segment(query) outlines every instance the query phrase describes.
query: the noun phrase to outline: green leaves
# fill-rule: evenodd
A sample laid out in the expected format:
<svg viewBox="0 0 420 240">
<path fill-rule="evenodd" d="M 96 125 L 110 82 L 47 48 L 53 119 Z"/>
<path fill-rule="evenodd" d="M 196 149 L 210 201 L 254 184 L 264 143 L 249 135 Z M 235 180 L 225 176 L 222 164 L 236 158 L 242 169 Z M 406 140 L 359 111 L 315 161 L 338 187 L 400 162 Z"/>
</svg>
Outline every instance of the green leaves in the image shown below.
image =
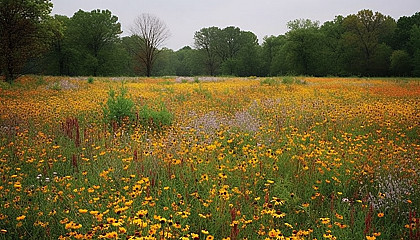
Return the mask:
<svg viewBox="0 0 420 240">
<path fill-rule="evenodd" d="M 394 75 L 399 76 L 406 76 L 407 73 L 410 73 L 411 67 L 410 57 L 408 53 L 406 51 L 402 50 L 397 50 L 392 53 L 390 60 L 391 62 L 391 70 Z"/>
<path fill-rule="evenodd" d="M 230 26 L 223 29 L 216 27 L 203 28 L 195 33 L 194 38 L 196 47 L 204 57 L 204 63 L 207 69 L 207 73 L 211 75 L 221 74 L 242 76 L 257 75 L 259 67 L 258 48 L 258 38 L 254 33 L 241 30 L 237 27 Z"/>
<path fill-rule="evenodd" d="M 80 62 L 85 63 L 79 66 L 81 68 L 85 68 L 86 74 L 95 76 L 100 75 L 101 66 L 108 60 L 108 55 L 103 53 L 107 51 L 112 51 L 112 46 L 119 42 L 119 36 L 122 32 L 120 23 L 118 21 L 118 17 L 114 16 L 109 10 L 94 10 L 90 12 L 87 12 L 80 10 L 73 15 L 68 24 L 67 34 L 66 34 L 69 45 L 85 57 Z"/>
<path fill-rule="evenodd" d="M 350 69 L 350 71 L 361 73 L 363 75 L 378 75 L 378 73 L 384 71 L 377 71 L 376 66 L 384 64 L 374 60 L 377 60 L 376 56 L 381 53 L 384 48 L 380 47 L 382 43 L 386 44 L 385 40 L 389 38 L 394 32 L 396 25 L 395 20 L 378 12 L 373 13 L 371 10 L 360 10 L 357 14 L 353 14 L 346 17 L 343 22 L 346 32 L 343 37 L 349 49 L 352 49 L 353 58 L 357 58 L 352 62 L 360 62 L 357 67 Z M 390 67 L 385 64 L 385 70 Z M 390 54 L 384 57 L 389 59 Z"/>
<path fill-rule="evenodd" d="M 20 73 L 24 65 L 29 58 L 34 57 L 46 49 L 48 38 L 44 37 L 51 31 L 49 23 L 50 18 L 49 14 L 52 9 L 52 3 L 48 0 L 0 0 L 0 67 L 3 71 L 7 81 L 11 83 Z"/>
<path fill-rule="evenodd" d="M 151 109 L 148 105 L 146 105 L 142 106 L 139 112 L 139 121 L 142 126 L 150 129 L 151 130 L 162 130 L 163 127 L 171 125 L 174 117 L 172 113 L 168 111 L 166 107 L 162 104 L 161 104 L 158 110 Z"/>
<path fill-rule="evenodd" d="M 110 123 L 117 122 L 115 123 L 121 124 L 125 120 L 134 120 L 134 103 L 131 99 L 127 97 L 127 88 L 122 86 L 118 95 L 112 88 L 108 93 L 108 99 L 106 103 L 102 108 L 103 109 L 104 117 L 105 122 Z"/>
<path fill-rule="evenodd" d="M 108 98 L 106 104 L 102 106 L 104 117 L 104 122 L 111 124 L 117 123 L 119 125 L 130 122 L 134 123 L 136 115 L 134 102 L 127 96 L 127 87 L 122 86 L 118 93 L 113 89 L 110 89 L 108 93 Z M 141 106 L 139 111 L 137 115 L 137 123 L 143 126 L 147 130 L 162 130 L 163 127 L 171 125 L 174 117 L 172 113 L 168 111 L 164 104 L 160 103 L 157 108 L 152 108 L 145 104 Z"/>
</svg>

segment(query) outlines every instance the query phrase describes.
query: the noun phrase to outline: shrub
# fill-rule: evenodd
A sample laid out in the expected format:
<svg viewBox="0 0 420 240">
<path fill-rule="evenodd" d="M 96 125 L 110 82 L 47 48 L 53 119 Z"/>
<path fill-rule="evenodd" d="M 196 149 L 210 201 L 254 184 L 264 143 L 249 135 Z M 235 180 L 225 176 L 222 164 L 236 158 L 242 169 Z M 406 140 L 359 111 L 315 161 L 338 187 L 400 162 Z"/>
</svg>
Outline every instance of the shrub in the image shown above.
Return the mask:
<svg viewBox="0 0 420 240">
<path fill-rule="evenodd" d="M 50 87 L 51 90 L 60 91 L 62 90 L 62 87 L 60 82 L 54 82 Z"/>
<path fill-rule="evenodd" d="M 158 83 L 160 85 L 172 85 L 176 83 L 167 79 L 166 80 Z"/>
<path fill-rule="evenodd" d="M 282 81 L 283 84 L 293 84 L 294 82 L 294 78 L 289 76 L 287 76 L 283 78 Z"/>
<path fill-rule="evenodd" d="M 87 80 L 88 83 L 91 84 L 94 82 L 94 78 L 93 77 L 89 77 Z"/>
<path fill-rule="evenodd" d="M 1 78 L 0 81 L 0 89 L 10 89 L 12 87 L 10 83 L 2 80 Z"/>
<path fill-rule="evenodd" d="M 169 126 L 172 124 L 173 120 L 173 114 L 167 110 L 167 109 L 164 104 L 161 104 L 158 110 L 151 109 L 148 105 L 143 105 L 140 110 L 138 116 L 139 114 L 139 123 L 143 126 L 147 128 L 149 128 L 153 130 L 160 130 L 165 126 Z"/>
<path fill-rule="evenodd" d="M 297 77 L 294 81 L 294 83 L 304 85 L 308 84 L 307 83 L 305 79 L 297 79 Z"/>
<path fill-rule="evenodd" d="M 134 120 L 134 103 L 131 99 L 127 97 L 127 89 L 123 85 L 120 89 L 120 93 L 116 94 L 112 88 L 108 93 L 108 99 L 105 106 L 103 106 L 104 120 L 109 123 L 116 122 L 120 124 L 125 120 Z"/>
<path fill-rule="evenodd" d="M 271 78 L 266 78 L 260 81 L 260 85 L 265 85 L 274 86 L 279 84 L 278 80 Z"/>
<path fill-rule="evenodd" d="M 202 86 L 200 83 L 199 88 L 195 88 L 193 89 L 194 91 L 195 92 L 200 95 L 202 95 L 206 98 L 208 99 L 212 99 L 212 94 L 209 89 L 205 88 L 202 88 Z"/>
<path fill-rule="evenodd" d="M 43 76 L 38 76 L 36 80 L 36 84 L 37 86 L 41 85 L 45 85 L 46 83 L 46 82 Z"/>
</svg>

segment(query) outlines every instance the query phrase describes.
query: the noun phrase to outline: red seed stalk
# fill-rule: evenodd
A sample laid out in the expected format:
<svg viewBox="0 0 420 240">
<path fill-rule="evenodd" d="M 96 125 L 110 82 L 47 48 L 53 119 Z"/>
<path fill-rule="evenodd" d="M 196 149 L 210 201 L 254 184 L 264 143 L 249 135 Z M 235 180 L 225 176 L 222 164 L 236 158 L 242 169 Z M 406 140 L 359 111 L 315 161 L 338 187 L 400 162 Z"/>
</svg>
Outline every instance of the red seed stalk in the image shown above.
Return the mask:
<svg viewBox="0 0 420 240">
<path fill-rule="evenodd" d="M 238 224 L 233 222 L 236 220 L 237 210 L 236 208 L 232 208 L 230 211 L 231 219 L 231 221 L 233 224 L 231 231 L 230 237 L 232 240 L 236 240 L 239 233 Z"/>
<path fill-rule="evenodd" d="M 61 125 L 62 130 L 67 137 L 71 139 L 75 142 L 76 147 L 79 147 L 81 142 L 80 139 L 80 129 L 79 124 L 77 118 L 70 117 L 66 118 L 65 123 L 63 121 Z"/>
<path fill-rule="evenodd" d="M 78 172 L 78 163 L 77 158 L 75 154 L 73 154 L 72 157 L 72 166 L 75 171 Z"/>
<path fill-rule="evenodd" d="M 76 133 L 75 140 L 76 147 L 79 147 L 80 145 L 80 137 L 79 124 L 77 118 L 74 118 L 74 124 Z"/>
<path fill-rule="evenodd" d="M 266 191 L 264 199 L 266 204 L 268 203 L 269 199 L 269 195 L 268 191 Z"/>
<path fill-rule="evenodd" d="M 332 213 L 333 211 L 334 213 L 334 202 L 335 196 L 333 192 L 331 195 L 330 208 Z"/>
<path fill-rule="evenodd" d="M 137 148 L 134 150 L 133 157 L 134 162 L 137 162 L 138 160 L 138 155 Z"/>
<path fill-rule="evenodd" d="M 365 227 L 364 234 L 367 235 L 372 227 L 372 221 L 373 211 L 373 207 L 374 206 L 370 205 L 369 210 L 365 218 Z"/>
</svg>

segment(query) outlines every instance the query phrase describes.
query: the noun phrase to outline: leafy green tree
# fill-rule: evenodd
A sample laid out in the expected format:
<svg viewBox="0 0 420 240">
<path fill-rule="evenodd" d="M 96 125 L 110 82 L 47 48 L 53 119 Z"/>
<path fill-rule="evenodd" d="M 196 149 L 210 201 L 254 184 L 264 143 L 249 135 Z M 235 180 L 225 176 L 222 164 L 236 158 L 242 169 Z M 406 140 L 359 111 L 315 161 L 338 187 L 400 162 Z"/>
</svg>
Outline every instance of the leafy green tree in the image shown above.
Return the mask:
<svg viewBox="0 0 420 240">
<path fill-rule="evenodd" d="M 221 60 L 221 70 L 222 74 L 243 76 L 256 75 L 260 72 L 259 51 L 258 38 L 254 33 L 247 31 L 243 31 L 236 27 L 231 26 L 225 28 L 220 31 L 217 43 L 217 50 L 218 55 Z"/>
<path fill-rule="evenodd" d="M 260 51 L 257 38 L 255 34 L 251 32 L 243 31 L 236 27 L 231 26 L 223 29 L 217 27 L 203 28 L 194 34 L 195 46 L 202 55 L 207 69 L 207 73 L 211 75 L 220 74 L 244 76 L 255 75 L 261 71 L 260 55 Z"/>
<path fill-rule="evenodd" d="M 395 50 L 392 54 L 390 59 L 390 63 L 391 73 L 396 76 L 409 76 L 411 73 L 411 59 L 408 53 L 404 50 Z"/>
<path fill-rule="evenodd" d="M 192 54 L 194 50 L 190 47 L 186 46 L 181 49 L 176 52 L 175 51 L 177 63 L 176 68 L 176 73 L 174 73 L 178 76 L 191 76 L 192 74 L 193 68 L 194 68 L 191 63 L 192 59 Z"/>
<path fill-rule="evenodd" d="M 350 70 L 353 74 L 372 75 L 382 75 L 386 74 L 376 67 L 385 61 L 379 57 L 379 55 L 389 60 L 390 55 L 383 54 L 385 49 L 384 45 L 393 33 L 396 27 L 395 20 L 378 12 L 373 13 L 371 10 L 362 10 L 355 14 L 351 14 L 344 19 L 343 24 L 346 31 L 343 36 L 348 51 L 347 60 L 349 63 Z M 387 65 L 382 69 L 388 69 Z"/>
<path fill-rule="evenodd" d="M 416 44 L 418 37 L 416 37 L 417 33 L 416 32 L 420 24 L 420 12 L 417 12 L 411 16 L 403 16 L 398 19 L 396 29 L 393 35 L 392 42 L 392 46 L 395 50 L 391 58 L 391 69 L 394 74 L 401 75 L 401 74 L 406 75 L 406 71 L 412 71 L 412 75 L 419 76 L 420 68 L 418 71 L 417 69 L 420 63 L 420 53 L 417 53 L 420 46 L 419 44 Z M 403 66 L 403 64 L 407 64 L 407 57 L 407 53 L 410 59 L 410 64 Z"/>
<path fill-rule="evenodd" d="M 232 26 L 230 26 L 223 29 L 222 28 L 221 35 L 221 41 L 223 41 L 219 44 L 223 46 L 224 47 L 221 47 L 222 52 L 220 52 L 220 53 L 222 60 L 225 60 L 230 58 L 234 58 L 238 53 L 243 45 L 247 43 L 249 41 L 254 42 L 254 36 L 249 36 L 251 35 L 247 34 L 251 32 L 244 32 L 240 30 L 240 28 Z"/>
<path fill-rule="evenodd" d="M 4 73 L 6 81 L 10 83 L 18 76 L 26 62 L 29 58 L 37 56 L 47 49 L 49 38 L 51 34 L 50 16 L 49 15 L 52 9 L 52 3 L 48 0 L 0 0 L 0 68 Z"/>
<path fill-rule="evenodd" d="M 101 51 L 98 58 L 103 61 L 99 63 L 98 73 L 104 76 L 133 76 L 132 71 L 129 66 L 131 65 L 131 59 L 128 53 L 124 48 L 120 39 L 117 43 L 112 44 L 106 48 L 106 51 Z"/>
<path fill-rule="evenodd" d="M 256 76 L 261 74 L 261 69 L 262 63 L 260 55 L 261 54 L 261 50 L 259 45 L 257 36 L 253 33 L 248 31 L 241 31 L 241 44 L 238 52 L 236 57 L 230 59 L 236 59 L 237 64 L 236 65 L 236 71 L 231 73 L 235 75 L 246 77 L 244 76 Z"/>
<path fill-rule="evenodd" d="M 59 75 L 63 75 L 65 70 L 68 65 L 68 58 L 66 55 L 66 46 L 64 42 L 65 38 L 65 30 L 66 26 L 65 24 L 69 21 L 68 17 L 59 15 L 55 15 L 49 19 L 50 32 L 49 37 L 48 45 L 48 49 L 49 50 L 45 49 L 46 51 L 39 55 L 28 59 L 25 64 L 24 68 L 22 70 L 22 74 L 36 74 Z"/>
<path fill-rule="evenodd" d="M 370 68 L 371 75 L 378 76 L 388 76 L 391 74 L 390 69 L 391 62 L 391 58 L 393 51 L 391 47 L 385 43 L 380 43 L 382 44 L 379 44 L 374 54 L 371 59 Z"/>
<path fill-rule="evenodd" d="M 262 60 L 262 75 L 266 75 L 270 76 L 281 75 L 282 71 L 282 64 L 275 60 L 278 58 L 282 59 L 282 51 L 281 51 L 284 46 L 286 42 L 286 38 L 283 34 L 278 36 L 269 36 L 264 37 L 261 51 L 262 57 L 261 62 Z"/>
<path fill-rule="evenodd" d="M 176 70 L 179 63 L 176 54 L 172 49 L 164 48 L 163 48 L 158 58 L 155 63 L 152 74 L 156 76 L 172 76 L 176 75 Z"/>
<path fill-rule="evenodd" d="M 414 55 L 412 59 L 412 63 L 413 67 L 412 76 L 419 77 L 420 77 L 420 51 L 416 51 L 414 54 Z"/>
<path fill-rule="evenodd" d="M 140 50 L 139 51 L 138 41 L 140 41 L 138 36 L 134 35 L 130 35 L 132 36 L 126 36 L 121 39 L 122 46 L 129 57 L 129 62 L 127 66 L 128 69 L 130 69 L 130 74 L 128 75 L 141 75 L 143 74 L 142 67 L 139 60 L 137 56 Z"/>
<path fill-rule="evenodd" d="M 287 24 L 289 31 L 293 31 L 305 29 L 318 29 L 319 27 L 319 21 L 313 21 L 309 19 L 296 19 L 292 21 L 289 21 Z"/>
<path fill-rule="evenodd" d="M 189 70 L 190 68 L 190 76 L 195 76 L 204 75 L 206 74 L 206 70 L 205 66 L 201 63 L 203 62 L 202 58 L 203 56 L 200 52 L 199 50 L 188 47 L 189 48 L 184 48 L 178 51 L 177 53 L 182 54 L 183 51 L 184 57 L 184 58 L 181 62 L 181 64 L 184 64 Z M 181 70 L 182 66 L 182 65 L 180 65 L 177 71 L 178 72 L 183 71 Z M 178 74 L 176 75 L 181 75 L 182 77 L 182 74 Z M 179 54 L 178 57 L 179 59 Z"/>
<path fill-rule="evenodd" d="M 411 16 L 403 16 L 399 18 L 397 22 L 397 26 L 393 35 L 392 43 L 392 47 L 397 50 L 406 50 L 407 52 L 408 53 L 412 55 L 413 53 L 409 46 L 409 43 L 411 36 L 412 27 L 415 25 L 420 26 L 420 12 L 417 12 Z"/>
<path fill-rule="evenodd" d="M 416 25 L 413 25 L 411 31 L 409 42 L 409 48 L 412 49 L 413 55 L 412 60 L 413 72 L 413 76 L 420 76 L 420 26 Z"/>
<path fill-rule="evenodd" d="M 343 57 L 344 55 L 344 46 L 342 37 L 345 30 L 344 31 L 343 23 L 344 17 L 339 15 L 340 16 L 336 16 L 334 20 L 325 22 L 320 28 L 321 35 L 323 45 L 322 52 L 318 59 L 320 66 L 320 72 L 324 75 L 329 75 L 338 76 L 349 75 L 345 72 L 344 67 L 346 64 Z"/>
<path fill-rule="evenodd" d="M 55 15 L 50 19 L 52 30 L 52 34 L 50 38 L 50 43 L 49 50 L 43 54 L 40 58 L 35 59 L 35 65 L 40 67 L 33 69 L 32 73 L 39 73 L 51 75 L 70 75 L 71 50 L 69 45 L 67 42 L 67 37 L 66 30 L 70 20 L 67 16 Z"/>
<path fill-rule="evenodd" d="M 236 71 L 238 62 L 236 58 L 239 51 L 240 51 L 241 47 L 244 43 L 243 34 L 241 30 L 237 27 L 230 26 L 225 28 L 218 32 L 217 36 L 217 40 L 215 46 L 216 51 L 218 56 L 221 61 L 221 70 L 223 74 L 234 75 Z"/>
<path fill-rule="evenodd" d="M 213 76 L 215 75 L 219 66 L 220 62 L 218 54 L 218 40 L 220 36 L 221 29 L 217 27 L 211 27 L 207 28 L 203 28 L 195 33 L 194 36 L 195 46 L 204 56 L 204 61 L 207 71 L 207 73 Z"/>
<path fill-rule="evenodd" d="M 203 75 L 206 73 L 204 68 L 202 64 L 200 64 L 201 61 L 199 51 L 195 50 L 188 46 L 186 46 L 176 52 L 170 49 L 163 48 L 161 53 L 155 64 L 153 71 L 153 75 L 160 76 L 192 76 Z"/>
<path fill-rule="evenodd" d="M 170 66 L 166 67 L 171 70 L 171 75 L 182 76 L 190 76 L 205 75 L 206 70 L 201 63 L 203 59 L 200 59 L 201 55 L 198 50 L 193 49 L 188 46 L 186 46 L 175 52 L 172 51 L 170 55 L 167 59 L 166 64 Z"/>
<path fill-rule="evenodd" d="M 286 50 L 286 56 L 289 66 L 289 71 L 297 74 L 312 75 L 318 75 L 317 69 L 318 57 L 322 47 L 321 36 L 319 29 L 319 21 L 312 21 L 308 19 L 298 19 L 293 21 L 292 21 L 287 24 L 290 30 L 286 33 L 287 41 L 285 46 Z"/>
<path fill-rule="evenodd" d="M 118 21 L 118 17 L 114 16 L 109 10 L 98 10 L 100 9 L 87 12 L 80 10 L 73 15 L 69 24 L 67 32 L 71 46 L 74 50 L 78 51 L 78 58 L 79 67 L 83 69 L 82 72 L 79 68 L 79 72 L 84 73 L 87 75 L 93 74 L 92 75 L 97 76 L 105 61 L 107 60 L 103 58 L 108 54 L 104 54 L 103 51 L 109 51 L 113 44 L 117 43 L 119 40 L 119 36 L 122 32 L 120 23 Z"/>
<path fill-rule="evenodd" d="M 66 67 L 68 64 L 69 57 L 68 56 L 68 51 L 66 51 L 65 38 L 65 32 L 70 20 L 67 16 L 57 15 L 56 14 L 53 18 L 54 25 L 55 25 L 53 33 L 54 33 L 52 40 L 52 53 L 55 57 L 57 61 L 58 65 L 58 74 L 60 75 L 64 75 L 66 71 L 65 72 Z M 68 66 L 67 69 L 68 71 Z"/>
</svg>

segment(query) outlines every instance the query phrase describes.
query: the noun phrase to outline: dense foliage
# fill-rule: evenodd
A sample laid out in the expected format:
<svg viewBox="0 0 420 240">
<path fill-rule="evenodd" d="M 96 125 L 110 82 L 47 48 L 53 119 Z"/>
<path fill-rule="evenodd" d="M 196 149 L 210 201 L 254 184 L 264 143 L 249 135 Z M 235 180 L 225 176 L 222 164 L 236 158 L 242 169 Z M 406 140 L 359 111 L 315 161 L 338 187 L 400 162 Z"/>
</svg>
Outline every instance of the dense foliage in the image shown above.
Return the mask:
<svg viewBox="0 0 420 240">
<path fill-rule="evenodd" d="M 52 9 L 52 3 L 48 0 L 0 0 L 0 73 L 4 74 L 6 81 L 11 82 L 19 75 L 23 67 L 29 58 L 36 56 L 46 49 L 49 38 L 52 34 L 49 15 Z"/>
<path fill-rule="evenodd" d="M 129 76 L 144 75 L 162 76 L 167 75 L 187 76 L 202 75 L 259 76 L 299 75 L 320 76 L 420 76 L 420 12 L 410 16 L 403 16 L 396 20 L 381 13 L 363 9 L 357 13 L 346 16 L 337 16 L 334 20 L 323 23 L 306 19 L 297 19 L 287 23 L 289 30 L 283 35 L 265 37 L 260 45 L 256 35 L 249 31 L 243 31 L 239 27 L 231 26 L 222 29 L 218 27 L 205 27 L 194 33 L 194 48 L 187 46 L 176 51 L 161 47 L 164 40 L 169 37 L 169 31 L 159 19 L 155 21 L 144 21 L 145 25 L 138 19 L 131 36 L 121 36 L 122 31 L 117 17 L 108 10 L 95 10 L 88 13 L 80 10 L 71 17 L 57 15 L 48 19 L 47 24 L 52 32 L 47 33 L 28 19 L 32 27 L 25 30 L 44 34 L 50 41 L 50 50 L 40 57 L 27 59 L 36 56 L 31 52 L 38 52 L 39 48 L 31 45 L 15 49 L 13 54 L 3 51 L 2 63 L 17 55 L 27 56 L 20 59 L 19 65 L 27 64 L 22 73 L 33 73 L 51 75 Z M 50 6 L 47 1 L 33 1 L 46 9 L 33 13 L 44 19 Z M 16 38 L 16 34 L 6 29 L 11 27 L 4 24 L 3 19 L 0 31 L 11 34 Z M 1 69 L 6 78 L 11 79 L 7 64 L 2 64 Z M 35 35 L 22 34 L 26 37 L 15 42 L 29 42 Z M 7 12 L 7 3 L 12 1 L 2 0 L 1 10 Z M 153 33 L 156 40 L 141 32 Z M 13 72 L 19 72 L 22 67 L 17 67 Z M 149 27 L 157 31 L 146 31 Z M 2 13 L 2 18 L 9 16 Z M 2 43 L 3 49 L 8 44 Z M 155 45 L 147 43 L 160 43 Z"/>
<path fill-rule="evenodd" d="M 127 89 L 123 85 L 120 90 L 118 94 L 114 89 L 110 89 L 108 93 L 108 99 L 105 105 L 102 106 L 104 117 L 105 122 L 112 124 L 116 123 L 121 124 L 124 120 L 128 121 L 134 119 L 134 103 L 127 95 Z"/>
</svg>

